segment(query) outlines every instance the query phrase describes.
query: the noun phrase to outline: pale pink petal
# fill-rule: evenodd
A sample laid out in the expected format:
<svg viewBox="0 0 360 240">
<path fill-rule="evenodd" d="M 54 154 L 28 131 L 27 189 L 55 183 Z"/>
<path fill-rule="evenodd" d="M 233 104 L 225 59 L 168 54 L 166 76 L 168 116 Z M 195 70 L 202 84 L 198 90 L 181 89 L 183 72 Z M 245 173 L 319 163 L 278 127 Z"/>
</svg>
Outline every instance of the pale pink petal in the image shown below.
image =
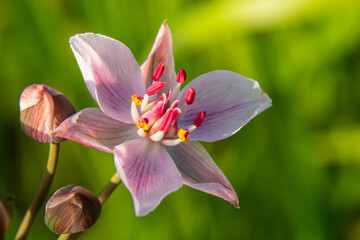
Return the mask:
<svg viewBox="0 0 360 240">
<path fill-rule="evenodd" d="M 98 108 L 87 108 L 73 115 L 60 124 L 53 133 L 54 136 L 68 139 L 98 150 L 111 153 L 114 147 L 128 140 L 133 139 L 138 137 L 137 133 L 137 129 L 134 124 L 127 124 L 111 118 L 105 114 Z"/>
<path fill-rule="evenodd" d="M 179 127 L 185 127 L 191 125 L 199 112 L 205 111 L 206 115 L 200 127 L 199 127 L 189 135 L 191 140 L 199 140 L 211 142 L 229 137 L 235 133 L 253 118 L 267 108 L 271 106 L 271 99 L 262 91 L 257 82 L 241 75 L 230 71 L 221 70 L 207 73 L 200 76 L 189 83 L 180 93 L 178 97 L 181 101 L 179 107 L 185 102 L 184 97 L 187 90 L 192 87 L 196 93 L 194 103 L 188 106 L 186 113 L 179 123 Z"/>
<path fill-rule="evenodd" d="M 176 83 L 176 76 L 174 64 L 173 49 L 172 42 L 172 38 L 170 29 L 167 23 L 163 23 L 161 26 L 159 31 L 157 35 L 151 51 L 146 61 L 142 65 L 141 67 L 143 78 L 145 81 L 146 86 L 151 85 L 153 72 L 160 62 L 163 62 L 165 65 L 164 72 L 159 80 L 166 82 L 166 86 L 162 89 L 161 93 L 167 93 L 170 88 L 174 89 Z"/>
<path fill-rule="evenodd" d="M 134 139 L 136 140 L 127 141 L 120 145 L 115 147 L 114 153 L 115 157 L 115 164 L 118 172 L 122 180 L 131 193 L 134 202 L 136 215 L 141 216 L 147 215 L 150 211 L 154 210 L 165 196 L 178 189 L 182 186 L 182 181 L 181 176 L 169 154 L 161 144 L 153 142 L 146 138 Z"/>
<path fill-rule="evenodd" d="M 237 208 L 239 205 L 239 201 L 237 195 L 232 186 L 225 176 L 212 159 L 205 149 L 200 143 L 193 141 L 186 141 L 174 147 L 166 147 L 174 161 L 183 178 L 183 183 L 191 187 L 219 197 L 231 203 Z"/>
<path fill-rule="evenodd" d="M 140 68 L 133 55 L 129 49 L 122 43 L 114 39 L 98 34 L 87 33 L 83 34 L 78 34 L 70 38 L 70 45 L 78 62 L 81 71 L 88 89 L 93 97 L 98 103 L 100 107 L 105 113 L 113 118 L 126 122 L 132 122 L 130 111 L 131 101 L 131 96 L 135 94 L 143 95 L 145 92 L 145 85 L 142 78 Z"/>
</svg>

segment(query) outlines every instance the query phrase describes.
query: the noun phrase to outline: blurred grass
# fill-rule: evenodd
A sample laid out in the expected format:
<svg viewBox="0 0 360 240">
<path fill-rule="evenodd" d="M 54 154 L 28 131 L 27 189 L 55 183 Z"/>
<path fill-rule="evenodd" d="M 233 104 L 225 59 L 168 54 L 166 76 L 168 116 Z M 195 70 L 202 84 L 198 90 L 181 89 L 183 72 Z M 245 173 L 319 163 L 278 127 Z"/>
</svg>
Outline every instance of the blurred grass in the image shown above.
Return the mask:
<svg viewBox="0 0 360 240">
<path fill-rule="evenodd" d="M 21 91 L 30 84 L 43 83 L 61 91 L 72 101 L 78 110 L 96 105 L 84 85 L 81 74 L 68 44 L 68 38 L 76 33 L 98 32 L 120 40 L 131 49 L 140 64 L 145 60 L 162 21 L 167 18 L 173 34 L 176 68 L 185 68 L 190 80 L 203 73 L 218 69 L 227 69 L 257 80 L 273 101 L 273 106 L 254 119 L 237 134 L 220 142 L 203 144 L 232 183 L 239 196 L 241 209 L 237 210 L 223 200 L 186 187 L 168 196 L 154 212 L 143 218 L 135 217 L 131 196 L 124 186 L 120 186 L 106 204 L 97 224 L 82 235 L 82 239 L 315 239 L 342 239 L 355 240 L 360 238 L 360 50 L 360 2 L 333 0 L 328 1 L 242 0 L 191 1 L 187 0 L 161 1 L 71 0 L 1 0 L 0 5 L 0 78 L 4 84 L 0 91 L 0 155 L 0 194 L 16 194 L 13 219 L 6 239 L 12 239 L 24 213 L 36 191 L 44 170 L 48 147 L 28 139 L 21 131 L 18 121 L 18 101 Z M 98 194 L 115 170 L 112 156 L 68 141 L 61 145 L 60 161 L 51 192 L 63 186 L 76 183 Z M 27 239 L 56 239 L 55 235 L 46 228 L 40 213 Z"/>
</svg>

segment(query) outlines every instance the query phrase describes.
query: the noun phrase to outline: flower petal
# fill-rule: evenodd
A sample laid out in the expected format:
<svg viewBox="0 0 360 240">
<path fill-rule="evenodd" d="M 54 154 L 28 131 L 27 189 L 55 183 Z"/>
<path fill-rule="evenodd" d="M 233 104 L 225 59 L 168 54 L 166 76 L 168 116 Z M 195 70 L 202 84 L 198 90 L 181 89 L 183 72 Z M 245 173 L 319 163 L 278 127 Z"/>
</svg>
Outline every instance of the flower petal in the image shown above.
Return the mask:
<svg viewBox="0 0 360 240">
<path fill-rule="evenodd" d="M 207 73 L 200 76 L 189 83 L 180 93 L 178 97 L 180 101 L 180 106 L 185 102 L 184 98 L 186 91 L 192 87 L 196 93 L 194 103 L 188 106 L 186 113 L 179 123 L 179 127 L 185 127 L 192 124 L 199 112 L 206 111 L 206 116 L 202 124 L 190 135 L 190 139 L 206 141 L 210 142 L 226 138 L 234 134 L 254 117 L 267 108 L 271 106 L 271 99 L 262 91 L 257 82 L 241 75 L 230 71 L 221 70 Z"/>
<path fill-rule="evenodd" d="M 205 149 L 200 143 L 193 141 L 186 141 L 174 147 L 166 147 L 174 161 L 183 178 L 183 183 L 193 188 L 219 197 L 231 203 L 236 207 L 240 204 L 236 193 L 232 186 L 225 176 L 212 159 Z"/>
<path fill-rule="evenodd" d="M 170 88 L 174 89 L 176 83 L 176 76 L 174 64 L 173 49 L 172 42 L 172 38 L 170 29 L 167 23 L 164 22 L 161 26 L 159 31 L 157 35 L 151 51 L 146 61 L 141 65 L 142 75 L 146 85 L 147 86 L 151 85 L 152 81 L 152 75 L 154 71 L 160 62 L 164 63 L 165 65 L 164 71 L 160 79 L 162 81 L 166 82 L 166 86 L 162 89 L 161 93 L 167 93 Z"/>
<path fill-rule="evenodd" d="M 144 95 L 145 91 L 145 86 L 143 82 L 139 66 L 130 50 L 122 43 L 114 39 L 98 34 L 87 33 L 76 35 L 70 38 L 70 45 L 78 62 L 81 71 L 88 89 L 93 97 L 98 103 L 100 107 L 105 113 L 111 117 L 128 123 L 132 122 L 130 111 L 131 101 L 131 95 L 136 94 Z"/>
<path fill-rule="evenodd" d="M 68 139 L 98 150 L 111 153 L 114 147 L 128 140 L 138 138 L 136 126 L 132 124 L 127 124 L 111 118 L 105 114 L 98 108 L 87 108 L 73 115 L 67 119 L 59 126 L 56 129 L 53 133 L 56 137 L 60 137 Z"/>
<path fill-rule="evenodd" d="M 164 197 L 170 193 L 179 189 L 182 185 L 181 175 L 177 169 L 171 157 L 161 144 L 153 142 L 146 138 L 134 139 L 136 140 L 127 141 L 120 145 L 115 147 L 114 153 L 115 157 L 115 164 L 118 172 L 122 180 L 131 193 L 134 202 L 136 215 L 141 216 L 147 215 L 150 211 L 154 210 Z"/>
</svg>

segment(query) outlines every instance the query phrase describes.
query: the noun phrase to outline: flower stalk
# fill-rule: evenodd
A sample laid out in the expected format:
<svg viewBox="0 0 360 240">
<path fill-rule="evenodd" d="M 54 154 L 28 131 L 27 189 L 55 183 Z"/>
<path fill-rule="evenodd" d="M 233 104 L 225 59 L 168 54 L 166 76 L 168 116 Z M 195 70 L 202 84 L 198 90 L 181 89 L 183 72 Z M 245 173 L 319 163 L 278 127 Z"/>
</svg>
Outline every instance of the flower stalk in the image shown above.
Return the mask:
<svg viewBox="0 0 360 240">
<path fill-rule="evenodd" d="M 101 203 L 102 207 L 112 193 L 121 182 L 120 176 L 119 176 L 118 172 L 115 172 L 115 173 L 110 180 L 103 189 L 99 195 L 98 198 Z M 77 238 L 82 232 L 78 232 L 80 233 L 72 234 L 61 234 L 58 239 L 59 240 L 72 240 Z"/>
<path fill-rule="evenodd" d="M 14 240 L 20 240 L 25 239 L 32 224 L 36 216 L 36 215 L 45 199 L 45 198 L 48 193 L 56 168 L 58 159 L 60 144 L 58 143 L 50 143 L 49 157 L 48 158 L 47 167 L 43 177 L 42 181 L 38 190 L 33 200 L 24 217 L 16 235 Z"/>
</svg>

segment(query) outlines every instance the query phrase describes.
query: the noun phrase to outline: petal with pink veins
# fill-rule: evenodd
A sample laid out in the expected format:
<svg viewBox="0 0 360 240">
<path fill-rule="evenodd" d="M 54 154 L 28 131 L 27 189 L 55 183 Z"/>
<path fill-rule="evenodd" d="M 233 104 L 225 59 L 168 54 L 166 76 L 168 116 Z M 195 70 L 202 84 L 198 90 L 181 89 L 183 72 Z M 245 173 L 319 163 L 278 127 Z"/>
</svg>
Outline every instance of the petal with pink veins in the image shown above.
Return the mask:
<svg viewBox="0 0 360 240">
<path fill-rule="evenodd" d="M 84 34 L 78 34 L 70 38 L 70 44 L 78 63 L 86 84 L 92 96 L 98 103 L 100 107 L 105 113 L 111 117 L 128 123 L 132 122 L 130 111 L 131 101 L 131 96 L 135 94 L 143 95 L 145 92 L 145 85 L 143 81 L 140 68 L 133 55 L 129 49 L 123 43 L 108 37 L 98 34 L 86 33 Z"/>
<path fill-rule="evenodd" d="M 160 62 L 164 63 L 165 67 L 162 75 L 159 80 L 166 82 L 165 86 L 160 93 L 167 93 L 170 88 L 174 89 L 174 87 L 176 84 L 176 76 L 174 64 L 173 49 L 172 42 L 172 38 L 170 29 L 167 23 L 163 23 L 161 26 L 159 31 L 157 35 L 151 51 L 148 57 L 141 67 L 143 79 L 144 79 L 146 86 L 150 86 L 152 82 L 152 74 Z"/>
<path fill-rule="evenodd" d="M 136 125 L 124 123 L 109 117 L 98 108 L 87 108 L 71 116 L 59 125 L 53 133 L 53 136 L 64 138 L 71 140 L 92 148 L 102 151 L 112 153 L 114 147 L 128 140 L 138 138 Z"/>
<path fill-rule="evenodd" d="M 202 111 L 206 111 L 206 116 L 200 126 L 190 134 L 190 139 L 211 142 L 229 137 L 235 133 L 253 118 L 267 108 L 271 106 L 271 99 L 262 91 L 257 82 L 241 75 L 230 71 L 221 70 L 211 72 L 201 75 L 189 83 L 179 94 L 178 99 L 181 101 L 179 105 L 185 104 L 184 97 L 188 89 L 193 88 L 197 92 L 193 104 L 188 106 L 186 113 L 179 123 L 180 128 L 192 125 L 198 113 Z"/>
<path fill-rule="evenodd" d="M 237 208 L 239 205 L 239 201 L 236 193 L 232 186 L 225 176 L 212 159 L 205 149 L 200 143 L 193 141 L 186 141 L 174 147 L 166 147 L 167 151 L 169 152 L 182 176 L 184 184 L 196 189 L 219 197 L 231 203 Z"/>
<path fill-rule="evenodd" d="M 140 138 L 129 141 L 127 141 L 120 145 L 115 147 L 114 153 L 115 157 L 115 164 L 118 172 L 122 180 L 132 195 L 135 207 L 136 216 L 144 216 L 156 208 L 164 197 L 170 193 L 179 189 L 182 185 L 182 180 L 181 175 L 171 157 L 162 145 L 151 141 L 146 138 Z"/>
</svg>

